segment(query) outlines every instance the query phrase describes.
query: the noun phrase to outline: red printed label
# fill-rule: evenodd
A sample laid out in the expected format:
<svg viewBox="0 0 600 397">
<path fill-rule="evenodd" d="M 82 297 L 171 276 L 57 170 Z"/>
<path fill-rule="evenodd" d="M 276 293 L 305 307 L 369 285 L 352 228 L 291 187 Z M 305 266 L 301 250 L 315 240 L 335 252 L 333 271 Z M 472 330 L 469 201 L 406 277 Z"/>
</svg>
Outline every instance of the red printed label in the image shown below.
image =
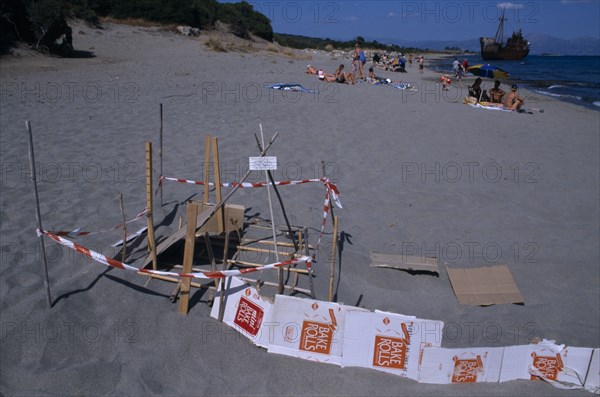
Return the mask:
<svg viewBox="0 0 600 397">
<path fill-rule="evenodd" d="M 244 297 L 241 297 L 237 311 L 233 322 L 251 335 L 255 337 L 260 328 L 264 314 L 264 312 L 262 308 L 251 301 Z"/>
<path fill-rule="evenodd" d="M 329 324 L 310 321 L 304 321 L 303 323 L 301 335 L 300 350 L 325 354 L 330 354 L 333 337 L 334 328 Z"/>
<path fill-rule="evenodd" d="M 376 335 L 375 340 L 373 363 L 374 366 L 398 369 L 406 369 L 406 357 L 409 340 L 386 336 Z"/>
<path fill-rule="evenodd" d="M 557 380 L 558 374 L 562 371 L 563 367 L 563 363 L 560 354 L 556 354 L 555 356 L 537 356 L 535 352 L 532 353 L 533 361 L 533 367 L 542 373 L 543 377 L 549 380 Z M 531 377 L 532 380 L 539 379 L 537 376 L 533 375 Z"/>
<path fill-rule="evenodd" d="M 479 355 L 474 359 L 460 359 L 456 356 L 453 358 L 454 362 L 454 369 L 452 379 L 452 383 L 470 383 L 477 382 L 477 378 L 479 373 L 483 368 L 483 364 Z"/>
</svg>

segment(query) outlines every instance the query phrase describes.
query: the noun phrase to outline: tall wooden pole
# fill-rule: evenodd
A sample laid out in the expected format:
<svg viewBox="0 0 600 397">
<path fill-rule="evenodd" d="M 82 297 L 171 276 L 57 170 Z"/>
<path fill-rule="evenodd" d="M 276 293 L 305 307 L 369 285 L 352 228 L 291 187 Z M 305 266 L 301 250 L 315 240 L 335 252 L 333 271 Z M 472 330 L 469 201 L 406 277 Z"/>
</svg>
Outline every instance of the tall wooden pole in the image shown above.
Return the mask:
<svg viewBox="0 0 600 397">
<path fill-rule="evenodd" d="M 40 232 L 39 234 L 40 246 L 44 267 L 44 285 L 47 296 L 48 308 L 52 307 L 51 295 L 50 291 L 48 269 L 47 260 L 44 241 L 41 232 L 43 230 L 42 226 L 37 183 L 35 163 L 32 131 L 30 122 L 26 120 L 26 127 L 28 132 L 29 146 L 29 156 L 31 172 L 31 177 L 34 189 L 34 194 L 36 209 L 36 213 L 37 227 Z"/>
<path fill-rule="evenodd" d="M 159 151 L 160 173 L 160 177 L 164 176 L 163 175 L 163 106 L 161 102 L 160 104 L 160 121 L 159 144 Z M 163 185 L 164 184 L 160 183 L 160 204 L 162 207 L 163 203 Z"/>
<path fill-rule="evenodd" d="M 198 203 L 191 202 L 187 204 L 186 219 L 186 233 L 184 251 L 183 266 L 182 273 L 191 273 L 193 266 L 193 260 L 195 245 L 195 235 L 197 219 L 199 208 Z M 188 314 L 190 292 L 191 278 L 186 277 L 181 279 L 180 283 L 181 287 L 180 289 L 179 312 L 183 314 Z"/>
<path fill-rule="evenodd" d="M 126 218 L 125 216 L 124 207 L 123 194 L 119 192 L 120 206 L 122 218 L 122 228 L 123 240 L 122 249 L 121 262 L 125 264 L 126 258 L 127 236 Z"/>
<path fill-rule="evenodd" d="M 335 266 L 335 262 L 337 247 L 338 223 L 338 217 L 333 216 L 333 236 L 332 249 L 330 267 L 329 288 L 328 295 L 328 299 L 331 303 L 333 300 L 333 290 L 334 282 Z"/>
<path fill-rule="evenodd" d="M 155 240 L 153 222 L 153 195 L 152 189 L 153 185 L 152 174 L 153 176 L 152 167 L 152 142 L 146 142 L 146 195 L 148 212 L 147 213 L 147 218 L 148 234 L 147 232 L 148 247 L 152 260 L 152 266 L 153 270 L 157 270 L 157 258 Z"/>
</svg>

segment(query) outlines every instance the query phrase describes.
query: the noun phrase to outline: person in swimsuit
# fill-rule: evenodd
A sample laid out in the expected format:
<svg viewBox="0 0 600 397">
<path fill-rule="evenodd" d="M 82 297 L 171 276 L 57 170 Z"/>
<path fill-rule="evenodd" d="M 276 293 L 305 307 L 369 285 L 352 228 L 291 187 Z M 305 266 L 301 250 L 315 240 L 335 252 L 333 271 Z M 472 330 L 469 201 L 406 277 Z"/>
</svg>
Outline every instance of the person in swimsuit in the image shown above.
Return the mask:
<svg viewBox="0 0 600 397">
<path fill-rule="evenodd" d="M 489 93 L 490 95 L 490 101 L 493 103 L 502 103 L 503 96 L 506 94 L 505 91 L 500 88 L 500 81 L 495 79 L 494 88 L 490 89 Z"/>
<path fill-rule="evenodd" d="M 524 99 L 519 96 L 517 92 L 518 88 L 516 84 L 511 85 L 511 92 L 510 92 L 504 96 L 503 104 L 506 109 L 513 111 L 519 111 L 524 103 Z"/>
<path fill-rule="evenodd" d="M 366 62 L 366 56 L 363 50 L 360 48 L 359 43 L 356 43 L 355 48 L 355 58 L 358 58 L 358 70 L 360 77 L 364 80 L 366 80 L 365 72 L 364 71 L 364 65 Z"/>
</svg>

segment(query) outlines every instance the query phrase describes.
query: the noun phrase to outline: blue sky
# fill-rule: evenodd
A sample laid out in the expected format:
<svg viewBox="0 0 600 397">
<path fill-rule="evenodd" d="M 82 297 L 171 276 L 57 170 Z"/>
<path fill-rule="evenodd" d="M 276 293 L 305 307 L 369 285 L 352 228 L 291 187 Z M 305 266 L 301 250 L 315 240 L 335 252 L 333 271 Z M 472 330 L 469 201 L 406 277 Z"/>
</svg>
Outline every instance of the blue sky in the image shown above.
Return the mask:
<svg viewBox="0 0 600 397">
<path fill-rule="evenodd" d="M 506 18 L 505 31 L 509 32 L 521 28 L 525 34 L 536 33 L 544 33 L 557 37 L 567 39 L 584 36 L 600 38 L 600 0 L 568 0 L 516 1 L 397 1 L 371 0 L 353 1 L 275 0 L 254 0 L 248 1 L 256 9 L 269 17 L 275 32 L 297 34 L 315 37 L 338 39 L 351 39 L 359 35 L 369 39 L 404 39 L 408 41 L 423 40 L 461 40 L 495 35 L 501 8 L 505 8 Z M 230 2 L 234 0 L 220 0 Z"/>
</svg>

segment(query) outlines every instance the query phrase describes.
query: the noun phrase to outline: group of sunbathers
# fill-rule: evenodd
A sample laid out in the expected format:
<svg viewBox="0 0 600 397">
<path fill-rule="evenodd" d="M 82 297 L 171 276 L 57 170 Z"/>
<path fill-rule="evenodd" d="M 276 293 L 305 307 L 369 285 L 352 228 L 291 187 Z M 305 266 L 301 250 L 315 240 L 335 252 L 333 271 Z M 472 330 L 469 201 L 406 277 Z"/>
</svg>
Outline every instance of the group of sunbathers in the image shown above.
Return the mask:
<svg viewBox="0 0 600 397">
<path fill-rule="evenodd" d="M 500 80 L 495 80 L 493 88 L 489 90 L 489 95 L 486 90 L 481 88 L 482 80 L 481 78 L 477 78 L 471 86 L 469 86 L 469 97 L 475 98 L 477 102 L 486 102 L 486 106 L 501 107 L 513 111 L 520 111 L 523 104 L 524 104 L 524 100 L 518 93 L 518 87 L 516 84 L 512 84 L 510 92 L 506 93 L 500 86 Z"/>
</svg>

